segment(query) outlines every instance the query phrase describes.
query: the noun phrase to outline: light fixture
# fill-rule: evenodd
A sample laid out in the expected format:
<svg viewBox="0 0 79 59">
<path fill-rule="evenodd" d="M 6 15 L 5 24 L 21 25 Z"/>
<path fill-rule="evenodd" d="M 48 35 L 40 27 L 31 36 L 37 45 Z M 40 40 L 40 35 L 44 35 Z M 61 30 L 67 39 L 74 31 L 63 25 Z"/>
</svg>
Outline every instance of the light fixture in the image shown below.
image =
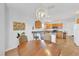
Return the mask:
<svg viewBox="0 0 79 59">
<path fill-rule="evenodd" d="M 46 9 L 42 8 L 38 8 L 36 11 L 36 18 L 39 19 L 45 18 L 47 15 L 47 13 Z"/>
</svg>

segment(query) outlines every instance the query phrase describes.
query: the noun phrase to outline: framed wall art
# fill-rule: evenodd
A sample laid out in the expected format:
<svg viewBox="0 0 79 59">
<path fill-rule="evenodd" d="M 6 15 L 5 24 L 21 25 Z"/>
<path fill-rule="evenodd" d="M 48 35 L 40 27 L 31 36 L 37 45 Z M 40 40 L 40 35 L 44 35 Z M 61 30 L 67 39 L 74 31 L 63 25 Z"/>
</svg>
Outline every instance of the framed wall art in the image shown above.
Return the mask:
<svg viewBox="0 0 79 59">
<path fill-rule="evenodd" d="M 22 22 L 18 22 L 14 21 L 13 24 L 13 28 L 14 32 L 16 30 L 25 30 L 25 23 Z"/>
</svg>

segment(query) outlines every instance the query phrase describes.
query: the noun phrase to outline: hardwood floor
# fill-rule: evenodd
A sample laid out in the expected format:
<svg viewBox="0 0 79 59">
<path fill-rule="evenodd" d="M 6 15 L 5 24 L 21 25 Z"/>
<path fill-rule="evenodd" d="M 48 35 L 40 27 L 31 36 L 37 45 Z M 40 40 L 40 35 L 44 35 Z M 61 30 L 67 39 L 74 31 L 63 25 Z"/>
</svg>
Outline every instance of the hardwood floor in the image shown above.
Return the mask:
<svg viewBox="0 0 79 59">
<path fill-rule="evenodd" d="M 60 49 L 59 49 L 56 47 L 56 44 L 52 43 L 50 44 L 46 44 L 43 40 L 33 40 L 33 41 L 30 41 L 26 43 L 25 41 L 23 44 L 20 45 L 16 49 L 11 50 L 5 53 L 6 56 L 9 56 L 9 55 L 16 55 L 17 54 L 17 55 L 20 55 L 20 56 L 51 56 L 51 55 L 55 55 L 56 56 L 60 55 Z M 17 52 L 17 53 L 16 52 Z M 16 53 L 16 54 L 15 54 Z"/>
<path fill-rule="evenodd" d="M 68 36 L 66 40 L 61 40 L 63 41 L 60 40 L 57 45 L 57 48 L 58 46 L 61 50 L 61 55 L 64 56 L 79 56 L 79 47 L 75 45 L 74 40 L 73 38 L 69 37 Z"/>
<path fill-rule="evenodd" d="M 18 52 L 18 48 L 13 48 L 15 49 L 10 50 L 6 52 L 5 51 L 5 56 L 19 56 Z"/>
<path fill-rule="evenodd" d="M 50 56 L 48 55 L 52 56 L 50 55 L 55 56 L 53 55 L 58 56 L 58 55 L 65 56 L 79 56 L 79 47 L 74 44 L 74 40 L 70 37 L 66 37 L 68 38 L 65 40 L 58 40 L 57 44 L 51 43 L 53 44 L 44 43 L 43 41 L 39 42 L 41 41 L 31 41 L 27 43 L 26 42 L 21 45 L 18 47 L 9 51 L 5 52 L 6 57 L 7 56 L 12 56 L 10 55 L 14 56 L 18 56 L 16 55 L 23 56 Z M 61 53 L 60 54 L 60 52 L 61 52 Z"/>
</svg>

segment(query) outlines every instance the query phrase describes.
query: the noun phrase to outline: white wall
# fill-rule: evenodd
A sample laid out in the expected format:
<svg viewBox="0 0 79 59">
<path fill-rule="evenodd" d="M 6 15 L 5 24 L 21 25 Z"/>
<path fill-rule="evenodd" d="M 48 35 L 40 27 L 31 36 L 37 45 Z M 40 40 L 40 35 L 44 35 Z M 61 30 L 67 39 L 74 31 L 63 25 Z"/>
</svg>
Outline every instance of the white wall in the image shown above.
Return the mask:
<svg viewBox="0 0 79 59">
<path fill-rule="evenodd" d="M 4 55 L 5 47 L 5 4 L 0 4 L 0 55 Z"/>
<path fill-rule="evenodd" d="M 67 21 L 64 22 L 64 26 L 63 30 L 66 31 L 68 36 L 74 35 L 74 29 L 73 31 L 74 23 L 75 22 L 67 22 L 69 21 L 65 22 Z M 73 19 L 72 18 L 72 20 L 73 20 Z"/>
<path fill-rule="evenodd" d="M 24 31 L 26 34 L 27 35 L 29 40 L 32 40 L 33 39 L 31 31 L 32 31 L 32 28 L 34 21 L 35 20 L 28 17 L 26 16 L 28 15 L 24 15 L 15 11 L 16 10 L 10 9 L 8 7 L 8 12 L 7 10 L 8 14 L 7 18 L 8 24 L 7 22 L 8 27 L 7 25 L 8 33 L 8 38 L 6 50 L 9 50 L 17 47 L 18 45 L 18 39 L 15 37 L 17 37 L 17 33 L 22 33 L 23 31 L 17 31 L 13 31 L 13 21 L 15 21 L 24 22 L 26 25 L 26 29 Z"/>
<path fill-rule="evenodd" d="M 77 46 L 79 46 L 79 24 L 74 24 L 74 39 L 75 37 L 74 41 Z"/>
<path fill-rule="evenodd" d="M 79 46 L 79 24 L 75 24 L 74 27 L 74 39 L 75 37 L 74 41 L 77 46 Z"/>
</svg>

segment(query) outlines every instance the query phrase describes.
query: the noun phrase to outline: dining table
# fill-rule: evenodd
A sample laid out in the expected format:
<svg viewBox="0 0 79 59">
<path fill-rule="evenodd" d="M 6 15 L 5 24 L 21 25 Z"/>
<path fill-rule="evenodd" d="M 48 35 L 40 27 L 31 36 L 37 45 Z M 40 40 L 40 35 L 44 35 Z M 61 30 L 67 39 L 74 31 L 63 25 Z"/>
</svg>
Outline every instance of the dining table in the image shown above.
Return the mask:
<svg viewBox="0 0 79 59">
<path fill-rule="evenodd" d="M 18 52 L 19 56 L 60 56 L 61 52 L 61 50 L 57 47 L 56 43 L 50 42 L 51 43 L 47 43 L 43 40 L 30 40 L 32 41 L 24 42 L 18 46 Z"/>
</svg>

